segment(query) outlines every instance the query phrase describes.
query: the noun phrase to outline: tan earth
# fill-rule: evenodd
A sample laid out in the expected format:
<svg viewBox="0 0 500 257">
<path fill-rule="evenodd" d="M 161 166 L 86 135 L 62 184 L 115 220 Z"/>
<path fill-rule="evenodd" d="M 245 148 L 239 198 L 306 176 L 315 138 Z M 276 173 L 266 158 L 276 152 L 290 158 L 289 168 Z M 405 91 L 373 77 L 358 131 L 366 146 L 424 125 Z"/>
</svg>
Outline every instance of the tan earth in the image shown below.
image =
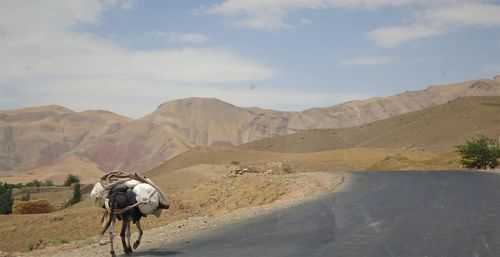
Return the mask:
<svg viewBox="0 0 500 257">
<path fill-rule="evenodd" d="M 152 217 L 145 218 L 142 222 L 146 229 L 165 226 L 199 217 L 208 217 L 217 216 L 220 224 L 224 219 L 220 220 L 222 214 L 230 215 L 234 211 L 239 210 L 241 216 L 246 212 L 241 209 L 274 203 L 280 205 L 331 191 L 343 181 L 342 174 L 316 172 L 306 173 L 288 173 L 282 170 L 275 163 L 260 167 L 249 167 L 247 172 L 240 174 L 231 171 L 237 170 L 240 165 L 198 165 L 179 170 L 150 176 L 169 196 L 172 201 L 171 208 L 163 213 L 159 219 Z M 57 251 L 59 245 L 78 240 L 84 240 L 74 244 L 83 246 L 89 242 L 87 238 L 98 234 L 100 227 L 100 220 L 103 210 L 94 206 L 86 194 L 82 202 L 61 211 L 45 214 L 13 215 L 0 215 L 0 251 L 26 251 L 33 250 L 33 256 L 38 256 L 45 252 L 36 250 L 49 247 L 53 251 Z M 105 251 L 110 251 L 106 245 Z"/>
</svg>

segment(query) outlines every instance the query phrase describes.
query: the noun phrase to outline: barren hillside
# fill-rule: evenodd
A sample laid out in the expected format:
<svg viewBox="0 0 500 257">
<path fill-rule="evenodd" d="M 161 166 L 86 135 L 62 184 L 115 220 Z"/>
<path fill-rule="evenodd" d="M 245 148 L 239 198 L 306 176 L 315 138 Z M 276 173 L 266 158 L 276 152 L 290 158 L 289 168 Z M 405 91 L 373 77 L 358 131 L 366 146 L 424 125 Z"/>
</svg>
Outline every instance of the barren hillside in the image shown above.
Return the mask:
<svg viewBox="0 0 500 257">
<path fill-rule="evenodd" d="M 443 104 L 462 96 L 496 96 L 500 95 L 500 82 L 497 76 L 494 80 L 485 79 L 481 80 L 472 80 L 454 84 L 430 86 L 424 90 L 416 91 L 411 91 L 387 97 L 377 97 L 369 99 L 346 102 L 347 103 L 325 108 L 315 108 L 302 112 L 299 118 L 288 126 L 294 128 L 308 129 L 331 128 L 339 128 L 365 124 L 371 122 L 430 107 Z"/>
<path fill-rule="evenodd" d="M 89 165 L 88 169 L 96 169 L 107 171 L 123 169 L 142 172 L 150 169 L 166 160 L 197 146 L 208 146 L 227 147 L 246 143 L 260 139 L 295 133 L 311 129 L 332 128 L 342 128 L 363 124 L 446 103 L 460 96 L 493 95 L 500 95 L 500 83 L 498 77 L 493 80 L 484 79 L 440 86 L 432 86 L 424 90 L 404 93 L 388 97 L 382 97 L 349 102 L 331 107 L 310 109 L 300 112 L 285 112 L 255 108 L 242 108 L 221 101 L 217 99 L 195 98 L 182 99 L 162 104 L 152 113 L 134 121 L 112 113 L 100 111 L 92 111 L 77 113 L 59 106 L 51 106 L 0 112 L 0 157 L 0 170 L 3 174 L 30 171 L 53 164 L 60 164 L 66 160 L 81 160 Z M 360 144 L 379 131 L 359 130 L 362 135 L 357 138 L 352 135 L 333 138 L 339 142 L 326 144 L 319 139 L 317 150 L 326 150 L 335 148 L 339 145 L 347 147 Z M 379 139 L 365 145 L 371 146 L 383 141 L 382 147 L 402 146 L 405 139 L 400 143 Z M 309 148 L 285 143 L 288 148 L 284 151 L 302 151 L 293 147 Z M 266 146 L 257 149 L 275 150 Z"/>
<path fill-rule="evenodd" d="M 295 133 L 310 129 L 347 127 L 363 124 L 446 103 L 460 96 L 493 95 L 500 95 L 500 85 L 497 81 L 485 79 L 469 81 L 441 86 L 433 86 L 421 91 L 408 92 L 393 96 L 354 101 L 326 108 L 316 108 L 300 112 L 284 112 L 254 108 L 244 108 L 235 106 L 216 99 L 192 98 L 178 100 L 166 103 L 158 107 L 153 113 L 126 125 L 122 130 L 115 134 L 106 136 L 100 143 L 85 152 L 105 170 L 120 169 L 129 169 L 143 171 L 147 170 L 195 146 L 227 146 L 238 145 L 260 139 Z"/>
<path fill-rule="evenodd" d="M 10 171 L 28 170 L 35 169 L 48 165 L 65 155 L 81 155 L 84 150 L 98 143 L 105 135 L 114 133 L 131 119 L 104 111 L 97 111 L 75 112 L 60 106 L 45 106 L 41 107 L 7 111 L 0 111 L 0 174 Z"/>
<path fill-rule="evenodd" d="M 117 133 L 109 135 L 88 150 L 86 154 L 98 163 L 106 170 L 121 169 L 128 169 L 144 171 L 149 169 L 171 157 L 175 156 L 195 146 L 222 146 L 226 147 L 256 139 L 286 134 L 286 129 L 279 128 L 284 124 L 283 117 L 286 113 L 277 111 L 242 108 L 224 102 L 217 99 L 205 98 L 188 98 L 165 103 L 161 105 L 152 113 L 140 119 L 131 122 L 125 126 Z M 272 130 L 265 127 L 271 126 Z"/>
<path fill-rule="evenodd" d="M 413 112 L 355 127 L 339 129 L 333 129 L 311 130 L 295 134 L 260 140 L 239 146 L 237 147 L 241 149 L 260 150 L 278 152 L 311 152 L 354 147 L 371 147 L 388 148 L 417 147 L 439 152 L 450 152 L 455 150 L 454 146 L 461 144 L 467 139 L 482 134 L 495 138 L 500 134 L 500 97 L 496 96 L 462 97 L 445 104 Z"/>
</svg>

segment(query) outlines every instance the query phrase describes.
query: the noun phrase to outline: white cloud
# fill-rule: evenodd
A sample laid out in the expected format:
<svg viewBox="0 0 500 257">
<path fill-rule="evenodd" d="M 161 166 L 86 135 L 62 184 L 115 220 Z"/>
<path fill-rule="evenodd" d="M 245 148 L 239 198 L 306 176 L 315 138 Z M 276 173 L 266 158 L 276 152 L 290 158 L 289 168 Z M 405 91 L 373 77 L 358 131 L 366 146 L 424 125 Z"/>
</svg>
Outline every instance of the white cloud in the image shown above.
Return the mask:
<svg viewBox="0 0 500 257">
<path fill-rule="evenodd" d="M 156 31 L 154 32 L 148 32 L 147 35 L 154 35 L 163 38 L 167 41 L 173 43 L 202 43 L 208 41 L 208 37 L 206 35 L 199 33 L 184 33 L 170 32 L 160 31 Z"/>
<path fill-rule="evenodd" d="M 98 24 L 101 14 L 107 7 L 99 1 L 81 1 L 85 4 L 79 5 L 80 1 L 63 2 L 58 1 L 49 8 L 51 1 L 44 1 L 40 8 L 32 2 L 12 1 L 9 8 L 2 8 L 0 12 L 2 36 L 0 43 L 0 77 L 15 77 L 59 75 L 60 76 L 112 76 L 145 77 L 168 81 L 192 83 L 219 83 L 266 79 L 272 76 L 272 71 L 247 59 L 227 50 L 210 48 L 179 48 L 150 51 L 130 50 L 96 35 L 76 32 L 74 28 L 80 24 Z M 176 35 L 185 40 L 201 40 L 196 36 Z M 61 15 L 53 14 L 61 11 Z"/>
<path fill-rule="evenodd" d="M 456 5 L 433 9 L 430 9 L 424 12 L 419 19 L 421 19 L 437 26 L 468 26 L 475 25 L 496 26 L 500 25 L 500 5 L 478 3 L 474 4 L 470 4 Z"/>
<path fill-rule="evenodd" d="M 273 76 L 272 70 L 227 49 L 209 48 L 169 48 L 157 50 L 131 50 L 115 42 L 95 34 L 79 32 L 77 28 L 82 25 L 91 25 L 98 26 L 105 12 L 112 8 L 126 9 L 132 7 L 133 2 L 111 1 L 4 1 L 0 2 L 0 67 L 0 91 L 4 95 L 10 95 L 14 105 L 31 99 L 34 103 L 39 99 L 54 100 L 53 104 L 65 101 L 84 104 L 84 101 L 106 103 L 106 98 L 122 94 L 124 99 L 141 95 L 145 98 L 155 96 L 150 93 L 156 88 L 163 88 L 161 97 L 176 95 L 175 91 L 189 84 L 194 84 L 207 88 L 226 83 L 241 83 L 265 80 Z M 178 40 L 203 40 L 198 36 L 181 34 L 176 36 Z M 130 101 L 115 101 L 125 109 L 129 108 Z M 70 99 L 87 99 L 80 101 Z M 22 91 L 26 94 L 15 93 Z M 6 107 L 5 101 L 1 106 Z"/>
<path fill-rule="evenodd" d="M 122 9 L 127 10 L 132 9 L 135 4 L 136 4 L 136 0 L 114 0 L 116 3 L 120 5 Z"/>
<path fill-rule="evenodd" d="M 367 37 L 382 47 L 395 47 L 401 44 L 446 33 L 452 28 L 467 26 L 500 26 L 500 4 L 490 4 L 488 0 L 442 0 L 438 1 L 426 0 L 226 0 L 207 7 L 199 7 L 196 12 L 212 15 L 217 15 L 229 18 L 233 24 L 253 29 L 266 30 L 278 30 L 293 27 L 286 22 L 287 15 L 291 12 L 307 9 L 313 10 L 324 9 L 356 9 L 371 10 L 379 8 L 398 7 L 409 7 L 414 10 L 409 24 L 403 25 L 392 25 L 375 29 L 367 33 Z"/>
<path fill-rule="evenodd" d="M 411 25 L 409 26 L 400 26 L 384 27 L 371 31 L 367 33 L 368 38 L 375 41 L 379 46 L 390 48 L 395 47 L 403 43 L 415 40 L 430 37 L 442 33 L 442 31 L 436 28 L 420 25 Z"/>
<path fill-rule="evenodd" d="M 463 4 L 433 6 L 418 13 L 414 16 L 414 20 L 412 24 L 404 26 L 389 26 L 376 29 L 367 33 L 368 38 L 372 39 L 379 45 L 385 47 L 392 48 L 404 43 L 445 33 L 454 28 L 468 26 L 500 26 L 500 5 L 487 4 L 483 3 L 467 3 Z"/>
<path fill-rule="evenodd" d="M 300 21 L 301 24 L 306 24 L 304 25 L 312 24 L 312 21 L 306 18 L 301 18 Z"/>
<path fill-rule="evenodd" d="M 272 31 L 291 28 L 292 26 L 288 25 L 277 16 L 267 14 L 269 15 L 264 15 L 252 16 L 247 18 L 241 19 L 233 23 L 233 24 L 237 26 L 241 26 L 258 30 L 261 29 Z"/>
<path fill-rule="evenodd" d="M 426 0 L 224 0 L 226 1 L 206 7 L 201 7 L 196 10 L 196 13 L 204 13 L 212 15 L 218 15 L 228 17 L 234 19 L 233 24 L 254 29 L 269 30 L 277 30 L 292 27 L 284 21 L 286 16 L 290 12 L 304 9 L 331 9 L 335 8 L 352 9 L 373 9 L 383 7 L 389 7 L 402 6 L 412 4 L 420 4 L 424 2 L 433 2 Z"/>
<path fill-rule="evenodd" d="M 395 61 L 394 60 L 388 57 L 380 56 L 371 56 L 369 57 L 361 57 L 348 60 L 345 60 L 338 63 L 342 66 L 366 66 L 379 65 L 392 63 Z"/>
</svg>

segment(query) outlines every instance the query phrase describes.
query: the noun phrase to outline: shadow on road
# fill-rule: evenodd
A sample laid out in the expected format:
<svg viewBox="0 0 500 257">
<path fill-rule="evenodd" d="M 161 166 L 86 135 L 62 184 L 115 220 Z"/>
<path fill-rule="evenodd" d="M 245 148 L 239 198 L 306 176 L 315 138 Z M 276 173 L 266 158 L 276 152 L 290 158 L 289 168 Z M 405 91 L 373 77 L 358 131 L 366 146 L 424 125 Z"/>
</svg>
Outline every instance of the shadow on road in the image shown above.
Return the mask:
<svg viewBox="0 0 500 257">
<path fill-rule="evenodd" d="M 134 251 L 133 256 L 165 256 L 180 255 L 184 254 L 183 252 L 173 251 L 171 251 L 163 249 L 153 249 L 143 252 L 135 252 Z"/>
</svg>

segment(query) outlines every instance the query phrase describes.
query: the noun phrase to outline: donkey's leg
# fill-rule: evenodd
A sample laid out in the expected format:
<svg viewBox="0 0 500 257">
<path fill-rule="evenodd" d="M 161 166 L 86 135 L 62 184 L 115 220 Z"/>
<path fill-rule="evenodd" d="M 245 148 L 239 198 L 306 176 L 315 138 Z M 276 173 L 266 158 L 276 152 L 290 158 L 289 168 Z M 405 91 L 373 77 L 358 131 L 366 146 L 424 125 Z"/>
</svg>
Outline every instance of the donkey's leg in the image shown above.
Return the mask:
<svg viewBox="0 0 500 257">
<path fill-rule="evenodd" d="M 103 224 L 101 232 L 101 237 L 104 236 L 105 232 L 107 231 L 111 224 L 112 223 L 113 215 L 108 214 L 109 216 L 109 218 L 105 224 Z"/>
<path fill-rule="evenodd" d="M 114 232 L 114 228 L 116 216 L 110 214 L 111 222 L 110 221 L 109 235 L 111 251 L 110 252 L 112 257 L 116 257 L 116 256 L 113 243 Z"/>
<path fill-rule="evenodd" d="M 109 215 L 107 210 L 104 210 L 104 212 L 103 216 L 101 220 L 102 225 L 102 229 L 100 234 L 99 241 L 98 241 L 100 245 L 103 245 L 107 243 L 104 240 L 104 236 L 110 225 L 110 216 L 109 219 L 107 219 Z M 106 220 L 106 223 L 105 221 Z"/>
<path fill-rule="evenodd" d="M 127 245 L 128 250 L 132 253 L 133 251 L 132 252 L 132 247 L 130 241 L 131 235 L 130 220 L 128 220 L 126 229 Z"/>
<path fill-rule="evenodd" d="M 122 225 L 120 235 L 123 248 L 124 252 L 127 254 L 131 253 L 126 243 L 126 234 L 127 224 L 129 221 L 128 216 L 126 215 L 121 215 L 122 223 Z"/>
<path fill-rule="evenodd" d="M 140 224 L 140 220 L 137 220 L 135 224 L 136 224 L 138 231 L 138 238 L 134 244 L 133 247 L 135 249 L 139 246 L 143 233 L 143 231 Z"/>
</svg>

